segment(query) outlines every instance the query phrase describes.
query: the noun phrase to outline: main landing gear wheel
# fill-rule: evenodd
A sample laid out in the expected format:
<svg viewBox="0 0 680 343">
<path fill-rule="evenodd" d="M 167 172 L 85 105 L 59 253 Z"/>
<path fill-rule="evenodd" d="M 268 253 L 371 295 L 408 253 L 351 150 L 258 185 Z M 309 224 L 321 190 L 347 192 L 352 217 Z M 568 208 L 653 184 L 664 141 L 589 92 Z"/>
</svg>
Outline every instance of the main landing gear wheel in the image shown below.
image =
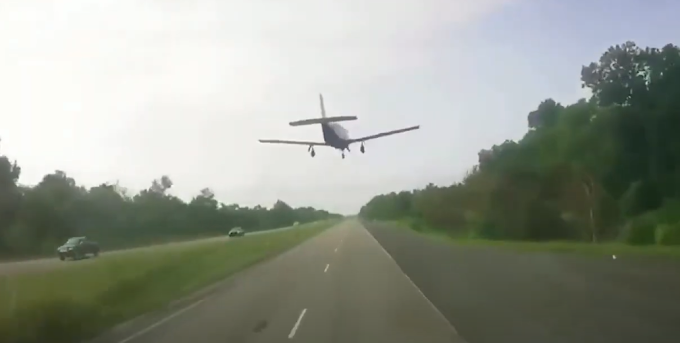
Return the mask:
<svg viewBox="0 0 680 343">
<path fill-rule="evenodd" d="M 360 150 L 362 154 L 365 153 L 365 149 L 363 141 L 361 144 Z"/>
<path fill-rule="evenodd" d="M 315 157 L 315 153 L 314 149 L 312 145 L 310 145 L 308 149 L 308 152 L 310 152 L 311 157 Z"/>
</svg>

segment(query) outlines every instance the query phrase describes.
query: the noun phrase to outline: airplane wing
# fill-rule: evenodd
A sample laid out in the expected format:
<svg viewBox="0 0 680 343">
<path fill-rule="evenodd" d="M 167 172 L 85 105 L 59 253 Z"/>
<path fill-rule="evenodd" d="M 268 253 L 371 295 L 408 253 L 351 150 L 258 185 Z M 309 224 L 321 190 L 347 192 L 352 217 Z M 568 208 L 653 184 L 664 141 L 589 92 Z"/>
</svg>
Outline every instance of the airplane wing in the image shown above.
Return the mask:
<svg viewBox="0 0 680 343">
<path fill-rule="evenodd" d="M 324 142 L 318 142 L 300 141 L 278 140 L 262 140 L 262 139 L 258 141 L 262 143 L 284 144 L 300 145 L 315 146 L 327 146 L 328 144 Z"/>
<path fill-rule="evenodd" d="M 402 129 L 395 130 L 381 133 L 363 137 L 359 138 L 354 138 L 349 140 L 350 143 L 361 142 L 365 141 L 379 138 L 396 134 L 410 131 L 419 129 L 419 124 L 418 126 L 414 126 Z"/>
</svg>

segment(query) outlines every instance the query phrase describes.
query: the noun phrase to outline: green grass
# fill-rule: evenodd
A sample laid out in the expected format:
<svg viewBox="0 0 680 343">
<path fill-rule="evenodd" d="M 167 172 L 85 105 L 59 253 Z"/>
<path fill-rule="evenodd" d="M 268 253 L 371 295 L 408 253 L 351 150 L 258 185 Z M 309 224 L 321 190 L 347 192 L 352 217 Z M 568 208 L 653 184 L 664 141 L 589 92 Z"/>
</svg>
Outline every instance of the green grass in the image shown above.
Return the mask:
<svg viewBox="0 0 680 343">
<path fill-rule="evenodd" d="M 651 245 L 647 246 L 634 246 L 621 243 L 607 243 L 595 244 L 579 242 L 560 241 L 540 242 L 523 242 L 501 241 L 493 241 L 477 239 L 459 239 L 449 238 L 453 243 L 472 246 L 479 245 L 513 249 L 519 251 L 526 251 L 531 252 L 544 251 L 568 253 L 578 253 L 592 255 L 641 255 L 667 257 L 680 258 L 680 247 Z"/>
<path fill-rule="evenodd" d="M 625 255 L 654 256 L 674 258 L 680 258 L 680 246 L 664 246 L 656 245 L 636 246 L 612 242 L 596 244 L 582 242 L 564 241 L 533 242 L 523 241 L 509 241 L 489 240 L 465 237 L 453 237 L 440 230 L 420 225 L 415 229 L 412 222 L 408 220 L 401 220 L 392 222 L 397 226 L 410 229 L 426 236 L 453 244 L 466 246 L 493 247 L 508 249 L 523 252 L 547 252 L 576 253 L 588 255 Z"/>
<path fill-rule="evenodd" d="M 243 237 L 226 242 L 212 242 L 189 246 L 161 247 L 111 256 L 104 255 L 91 263 L 78 263 L 45 273 L 0 277 L 0 335 L 2 342 L 15 343 L 61 343 L 78 341 L 95 335 L 118 323 L 161 307 L 176 299 L 188 295 L 258 262 L 281 253 L 321 232 L 338 221 L 328 221 L 303 225 L 291 230 Z"/>
</svg>

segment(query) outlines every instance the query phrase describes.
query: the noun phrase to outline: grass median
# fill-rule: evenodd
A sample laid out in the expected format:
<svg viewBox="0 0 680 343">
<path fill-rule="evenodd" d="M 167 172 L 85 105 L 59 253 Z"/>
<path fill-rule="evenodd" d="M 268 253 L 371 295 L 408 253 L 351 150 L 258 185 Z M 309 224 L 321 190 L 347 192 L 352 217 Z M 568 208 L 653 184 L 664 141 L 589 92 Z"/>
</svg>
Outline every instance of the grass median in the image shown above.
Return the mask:
<svg viewBox="0 0 680 343">
<path fill-rule="evenodd" d="M 80 264 L 76 261 L 72 266 L 44 273 L 0 277 L 0 335 L 2 342 L 15 343 L 63 343 L 79 341 L 93 336 L 116 324 L 161 307 L 174 300 L 190 294 L 258 262 L 281 253 L 323 231 L 338 221 L 328 221 L 303 225 L 294 229 L 237 238 L 226 241 L 184 246 L 150 248 L 124 254 L 108 256 L 102 255 L 98 260 Z"/>
<path fill-rule="evenodd" d="M 680 247 L 676 246 L 663 246 L 655 245 L 635 246 L 617 242 L 593 243 L 569 241 L 545 241 L 541 242 L 529 241 L 516 241 L 494 240 L 471 238 L 464 236 L 452 236 L 443 231 L 420 225 L 414 225 L 413 221 L 405 220 L 388 222 L 396 226 L 415 231 L 426 236 L 453 244 L 473 247 L 477 246 L 482 247 L 493 247 L 507 249 L 522 252 L 542 252 L 575 253 L 586 255 L 597 256 L 605 255 L 612 256 L 643 256 L 669 258 L 680 259 Z"/>
</svg>

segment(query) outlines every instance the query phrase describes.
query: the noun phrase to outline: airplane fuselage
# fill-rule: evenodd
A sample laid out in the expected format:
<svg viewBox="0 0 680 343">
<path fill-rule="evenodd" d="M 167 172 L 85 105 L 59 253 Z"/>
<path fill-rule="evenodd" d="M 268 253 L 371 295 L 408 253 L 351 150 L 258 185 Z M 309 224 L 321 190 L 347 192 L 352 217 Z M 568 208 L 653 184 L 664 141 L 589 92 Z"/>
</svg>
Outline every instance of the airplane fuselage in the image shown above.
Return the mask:
<svg viewBox="0 0 680 343">
<path fill-rule="evenodd" d="M 324 138 L 325 142 L 332 147 L 342 151 L 348 149 L 349 143 L 349 136 L 348 132 L 345 128 L 340 125 L 336 123 L 327 123 L 325 124 L 321 124 Z"/>
</svg>

